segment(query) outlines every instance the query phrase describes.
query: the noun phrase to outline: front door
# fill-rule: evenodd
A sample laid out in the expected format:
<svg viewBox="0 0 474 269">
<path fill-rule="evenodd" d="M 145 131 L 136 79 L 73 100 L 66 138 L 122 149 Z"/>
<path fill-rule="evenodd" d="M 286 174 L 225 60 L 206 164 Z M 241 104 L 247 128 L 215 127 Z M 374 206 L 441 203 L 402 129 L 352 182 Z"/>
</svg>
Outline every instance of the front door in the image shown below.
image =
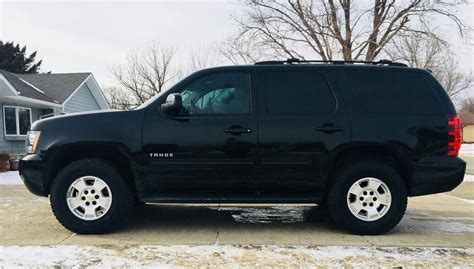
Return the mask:
<svg viewBox="0 0 474 269">
<path fill-rule="evenodd" d="M 346 143 L 350 140 L 349 120 L 344 107 L 339 103 L 336 93 L 322 74 L 317 72 L 314 67 L 287 66 L 283 67 L 267 68 L 258 73 L 260 87 L 259 92 L 259 162 L 259 177 L 261 196 L 270 199 L 274 198 L 303 199 L 318 199 L 323 193 L 329 170 L 329 156 L 336 146 Z"/>
<path fill-rule="evenodd" d="M 184 86 L 169 92 L 181 94 L 185 110 L 182 116 L 173 119 L 161 117 L 158 111 L 147 112 L 143 134 L 143 149 L 148 155 L 150 165 L 148 169 L 144 186 L 145 195 L 196 198 L 196 200 L 212 198 L 222 199 L 229 199 L 240 196 L 251 196 L 256 193 L 257 123 L 251 98 L 250 75 L 244 70 L 237 69 L 203 74 L 196 77 Z"/>
</svg>

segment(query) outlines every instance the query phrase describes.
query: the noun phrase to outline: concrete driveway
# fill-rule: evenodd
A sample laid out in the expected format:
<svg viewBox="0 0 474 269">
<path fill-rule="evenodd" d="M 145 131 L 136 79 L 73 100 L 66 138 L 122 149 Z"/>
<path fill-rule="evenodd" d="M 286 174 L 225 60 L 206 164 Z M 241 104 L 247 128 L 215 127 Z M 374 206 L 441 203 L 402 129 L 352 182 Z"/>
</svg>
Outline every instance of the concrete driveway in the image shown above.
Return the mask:
<svg viewBox="0 0 474 269">
<path fill-rule="evenodd" d="M 317 206 L 273 205 L 258 206 L 254 205 L 160 205 L 150 204 L 133 209 L 122 229 L 111 234 L 96 236 L 85 236 L 73 234 L 61 226 L 56 220 L 51 211 L 48 199 L 37 197 L 31 194 L 22 186 L 2 186 L 0 192 L 0 215 L 5 217 L 0 218 L 0 245 L 46 245 L 69 244 L 98 245 L 140 244 L 155 245 L 193 245 L 238 244 L 266 245 L 270 244 L 303 245 L 412 246 L 474 247 L 474 200 L 468 200 L 467 194 L 474 195 L 474 183 L 463 183 L 459 190 L 451 193 L 412 198 L 409 201 L 409 208 L 401 223 L 390 233 L 380 236 L 354 236 L 337 229 L 329 220 L 325 211 Z"/>
<path fill-rule="evenodd" d="M 50 209 L 48 199 L 33 196 L 22 186 L 0 186 L 0 265 L 19 265 L 12 260 L 15 253 L 28 250 L 33 246 L 42 250 L 43 256 L 51 251 L 51 257 L 57 257 L 57 251 L 69 249 L 73 252 L 91 248 L 90 253 L 84 256 L 84 261 L 89 261 L 92 254 L 113 250 L 111 257 L 122 257 L 127 250 L 127 257 L 144 258 L 146 251 L 136 249 L 145 248 L 154 255 L 163 252 L 162 262 L 173 253 L 191 253 L 182 259 L 169 259 L 166 265 L 193 266 L 198 256 L 207 263 L 218 252 L 222 257 L 214 259 L 212 266 L 222 265 L 231 255 L 224 255 L 226 250 L 231 253 L 245 250 L 255 256 L 254 262 L 248 265 L 258 265 L 258 253 L 267 257 L 272 257 L 268 253 L 287 253 L 283 265 L 300 260 L 308 262 L 326 252 L 336 251 L 352 258 L 351 266 L 358 258 L 362 264 L 367 265 L 367 255 L 377 259 L 389 254 L 387 265 L 394 265 L 393 260 L 402 259 L 400 255 L 407 255 L 406 264 L 411 265 L 433 261 L 435 265 L 474 265 L 474 182 L 465 182 L 453 192 L 409 199 L 408 211 L 399 225 L 385 236 L 356 236 L 337 229 L 329 220 L 326 211 L 314 205 L 263 205 L 158 205 L 150 204 L 134 209 L 127 218 L 124 226 L 114 233 L 100 236 L 74 234 L 63 228 L 55 219 Z M 329 256 L 334 264 L 345 265 L 344 259 Z M 27 259 L 21 258 L 21 265 L 31 265 Z M 129 265 L 134 263 L 120 261 L 117 265 Z M 261 265 L 270 265 L 276 259 L 271 259 Z M 296 251 L 294 246 L 300 246 L 306 250 Z M 419 254 L 428 251 L 429 258 Z M 65 259 L 57 261 L 64 266 Z M 398 256 L 390 256 L 394 250 Z M 104 265 L 102 259 L 97 265 Z M 42 265 L 59 265 L 46 263 Z"/>
</svg>

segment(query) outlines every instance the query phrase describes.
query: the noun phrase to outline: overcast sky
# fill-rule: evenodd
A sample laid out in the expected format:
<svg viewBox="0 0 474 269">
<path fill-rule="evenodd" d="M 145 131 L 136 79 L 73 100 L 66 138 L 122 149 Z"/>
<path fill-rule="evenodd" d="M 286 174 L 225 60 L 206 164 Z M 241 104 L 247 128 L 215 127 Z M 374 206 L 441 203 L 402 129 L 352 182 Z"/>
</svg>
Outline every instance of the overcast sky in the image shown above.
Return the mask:
<svg viewBox="0 0 474 269">
<path fill-rule="evenodd" d="M 237 28 L 230 16 L 239 11 L 237 6 L 225 0 L 221 1 L 113 1 L 20 1 L 0 0 L 0 41 L 14 41 L 27 46 L 29 52 L 38 51 L 38 59 L 43 59 L 42 71 L 65 72 L 92 72 L 102 86 L 113 85 L 114 81 L 109 71 L 110 67 L 125 62 L 126 53 L 146 46 L 153 42 L 175 47 L 183 65 L 192 49 L 205 48 L 223 40 Z M 474 68 L 474 59 L 472 53 L 472 47 L 461 42 L 454 34 L 451 39 L 455 45 L 455 49 L 462 68 L 472 72 Z M 474 26 L 474 3 L 464 10 L 460 14 L 469 24 Z"/>
</svg>

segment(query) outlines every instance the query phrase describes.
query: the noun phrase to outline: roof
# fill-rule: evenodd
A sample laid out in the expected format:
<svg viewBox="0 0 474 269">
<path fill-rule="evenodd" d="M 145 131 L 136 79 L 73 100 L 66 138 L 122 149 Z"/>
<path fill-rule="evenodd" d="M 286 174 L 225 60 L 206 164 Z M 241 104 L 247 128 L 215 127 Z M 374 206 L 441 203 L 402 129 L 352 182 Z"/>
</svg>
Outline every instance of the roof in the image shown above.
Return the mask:
<svg viewBox="0 0 474 269">
<path fill-rule="evenodd" d="M 286 64 L 284 65 L 303 64 L 326 64 L 349 65 L 355 65 L 353 64 L 361 65 L 359 64 L 368 65 L 385 66 L 389 66 L 408 67 L 406 64 L 397 62 L 390 61 L 385 59 L 374 62 L 375 61 L 361 61 L 353 60 L 349 61 L 341 60 L 302 60 L 294 58 L 290 58 L 285 61 L 279 61 L 273 60 L 256 62 L 255 65 L 279 65 Z"/>
<path fill-rule="evenodd" d="M 461 113 L 460 115 L 459 113 L 460 120 L 462 125 L 474 125 L 474 113 Z"/>
<path fill-rule="evenodd" d="M 19 77 L 16 74 L 8 72 L 9 71 L 0 70 L 0 72 L 16 90 L 20 94 L 18 95 L 23 96 L 43 101 L 54 103 L 59 103 L 47 95 L 43 92 L 43 93 L 37 89 L 35 89 L 35 87 L 24 81 Z"/>
<path fill-rule="evenodd" d="M 90 73 L 64 73 L 60 74 L 16 74 L 16 76 L 33 85 L 37 88 L 42 91 L 48 96 L 52 99 L 60 103 L 62 103 L 67 100 L 70 95 L 92 74 Z"/>
</svg>

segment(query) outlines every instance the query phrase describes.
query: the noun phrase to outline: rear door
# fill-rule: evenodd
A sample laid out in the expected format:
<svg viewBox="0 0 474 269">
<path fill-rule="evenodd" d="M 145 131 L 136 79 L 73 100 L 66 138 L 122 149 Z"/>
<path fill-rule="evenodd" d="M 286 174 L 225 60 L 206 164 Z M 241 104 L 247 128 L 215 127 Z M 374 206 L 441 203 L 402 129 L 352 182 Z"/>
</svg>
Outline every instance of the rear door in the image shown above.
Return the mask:
<svg viewBox="0 0 474 269">
<path fill-rule="evenodd" d="M 259 118 L 259 166 L 258 173 L 260 193 L 262 197 L 279 199 L 284 198 L 305 198 L 314 199 L 321 195 L 325 185 L 329 169 L 329 153 L 339 145 L 348 142 L 350 138 L 349 121 L 345 108 L 341 104 L 339 95 L 327 78 L 315 68 L 299 66 L 275 67 L 259 68 Z"/>
</svg>

